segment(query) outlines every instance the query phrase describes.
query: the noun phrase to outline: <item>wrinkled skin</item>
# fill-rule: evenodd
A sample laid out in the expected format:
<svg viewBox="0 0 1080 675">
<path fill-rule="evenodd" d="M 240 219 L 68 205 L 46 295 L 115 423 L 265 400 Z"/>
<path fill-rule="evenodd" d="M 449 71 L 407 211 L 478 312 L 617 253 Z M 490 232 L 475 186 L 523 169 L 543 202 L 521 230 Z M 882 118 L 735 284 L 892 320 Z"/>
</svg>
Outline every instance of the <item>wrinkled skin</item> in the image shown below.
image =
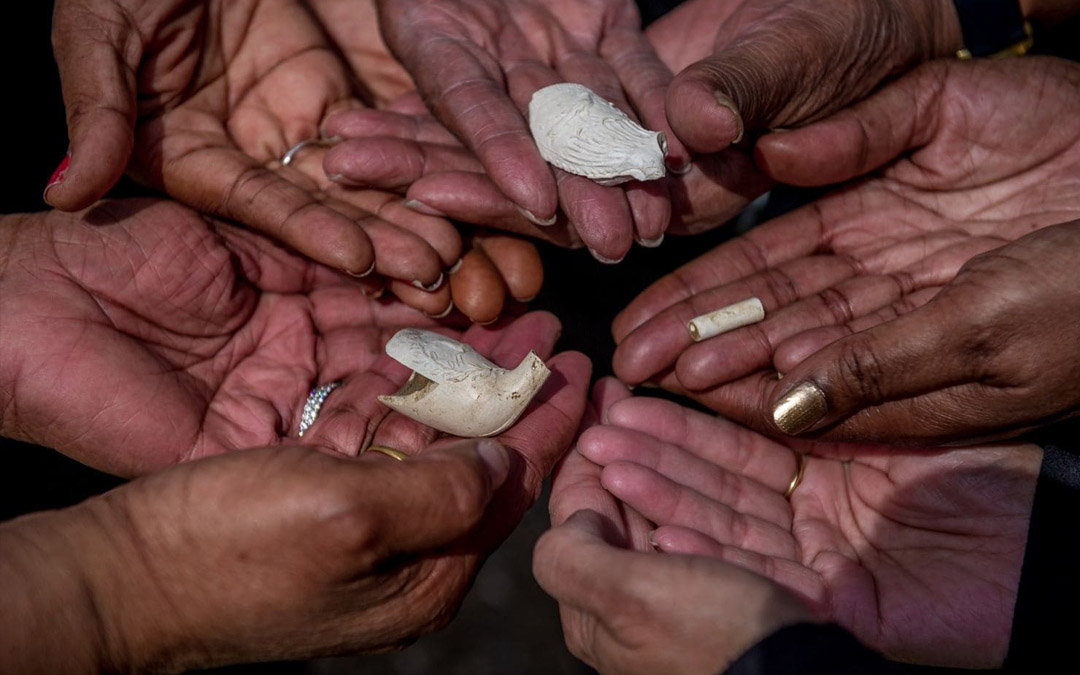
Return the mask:
<svg viewBox="0 0 1080 675">
<path fill-rule="evenodd" d="M 1075 280 L 1075 260 L 1080 251 L 1080 220 L 1040 230 L 968 261 L 952 281 L 925 305 L 892 319 L 894 312 L 803 334 L 785 343 L 775 356 L 786 374 L 784 392 L 802 383 L 812 383 L 825 393 L 828 413 L 808 430 L 827 428 L 828 437 L 944 441 L 964 438 L 1006 436 L 1076 414 L 1080 406 L 1080 365 L 1074 361 L 1080 347 L 1080 331 L 1070 318 L 1080 306 Z"/>
<path fill-rule="evenodd" d="M 319 137 L 319 125 L 327 112 L 358 106 L 351 74 L 307 8 L 294 0 L 173 0 L 163 3 L 143 3 L 132 0 L 61 0 L 55 7 L 53 40 L 67 109 L 71 163 L 62 182 L 47 189 L 47 202 L 66 211 L 85 208 L 109 189 L 126 169 L 138 180 L 204 212 L 239 221 L 328 266 L 360 276 L 375 270 L 393 285 L 436 287 L 461 253 L 460 237 L 450 222 L 402 208 L 395 196 L 377 191 L 348 189 L 328 181 L 321 170 L 322 148 L 311 146 L 298 153 L 297 161 L 284 168 L 279 159 L 299 141 Z M 409 300 L 431 314 L 449 305 L 449 293 L 443 287 L 436 296 Z"/>
<path fill-rule="evenodd" d="M 402 326 L 435 326 L 435 322 L 397 300 L 378 300 L 365 294 L 363 284 L 282 249 L 245 230 L 212 223 L 178 204 L 149 200 L 104 202 L 81 214 L 48 213 L 6 217 L 0 230 L 4 254 L 0 261 L 4 321 L 0 323 L 0 403 L 4 435 L 52 447 L 93 466 L 122 475 L 135 475 L 178 462 L 249 447 L 295 443 L 299 416 L 311 387 L 342 378 L 344 383 L 325 404 L 320 418 L 300 442 L 354 455 L 370 443 L 388 411 L 374 396 L 395 391 L 406 380 L 409 371 L 383 354 L 383 344 Z M 545 357 L 558 337 L 559 323 L 548 314 L 532 314 L 505 328 L 456 333 L 490 355 L 515 357 L 532 347 Z"/>
<path fill-rule="evenodd" d="M 1007 652 L 1031 510 L 1042 453 L 1036 445 L 1004 445 L 936 450 L 910 450 L 877 446 L 775 441 L 727 421 L 657 399 L 629 398 L 611 406 L 604 425 L 584 432 L 577 450 L 603 468 L 599 480 L 618 500 L 657 526 L 651 538 L 663 552 L 713 556 L 770 578 L 793 591 L 812 607 L 819 618 L 838 622 L 867 644 L 897 660 L 971 668 L 999 667 Z M 795 472 L 794 452 L 807 453 L 803 479 L 789 501 L 782 496 Z"/>
<path fill-rule="evenodd" d="M 605 188 L 582 177 L 551 169 L 538 153 L 523 115 L 534 90 L 562 81 L 581 82 L 631 114 L 636 113 L 645 127 L 667 131 L 662 98 L 671 73 L 658 59 L 642 33 L 636 5 L 628 0 L 605 0 L 542 2 L 530 0 L 431 2 L 427 0 L 379 0 L 380 19 L 387 44 L 412 75 L 429 108 L 470 150 L 498 189 L 528 220 L 540 224 L 553 222 L 559 205 L 585 245 L 600 259 L 611 262 L 621 260 L 635 239 L 651 242 L 661 237 L 669 222 L 670 206 L 665 183 L 653 182 Z M 684 167 L 689 157 L 674 138 L 667 157 L 673 166 Z"/>
<path fill-rule="evenodd" d="M 613 498 L 601 484 L 601 468 L 574 450 L 560 464 L 554 478 L 549 505 L 553 528 L 539 539 L 534 552 L 533 571 L 540 585 L 559 602 L 565 640 L 571 652 L 602 673 L 655 673 L 690 674 L 723 672 L 732 661 L 774 630 L 791 623 L 812 620 L 809 610 L 777 584 L 730 564 L 706 557 L 658 555 L 649 542 L 651 525 L 633 509 Z M 591 425 L 599 421 L 613 403 L 628 396 L 627 390 L 608 378 L 594 387 Z"/>
<path fill-rule="evenodd" d="M 784 342 L 812 329 L 841 326 L 864 328 L 924 304 L 952 279 L 968 260 L 1040 228 L 1080 218 L 1080 123 L 1068 112 L 1080 104 L 1080 67 L 1049 57 L 1010 62 L 927 64 L 864 102 L 825 121 L 798 130 L 764 137 L 757 145 L 758 161 L 783 182 L 805 185 L 836 183 L 871 171 L 866 177 L 720 246 L 656 282 L 620 313 L 612 327 L 618 345 L 613 362 L 616 375 L 631 385 L 650 380 L 688 394 L 717 411 L 753 427 L 773 431 L 772 402 L 790 383 L 777 380 L 773 367 L 786 373 L 807 349 L 777 350 Z M 762 298 L 767 314 L 764 322 L 695 344 L 684 327 L 692 317 L 752 296 Z M 942 431 L 928 428 L 924 440 Z"/>
<path fill-rule="evenodd" d="M 581 355 L 565 354 L 550 360 L 555 380 L 515 428 L 495 441 L 443 439 L 422 445 L 423 453 L 400 462 L 375 452 L 351 458 L 288 444 L 203 459 L 159 471 L 66 511 L 28 516 L 0 527 L 5 569 L 21 580 L 0 596 L 0 605 L 20 611 L 3 613 L 21 621 L 4 629 L 17 648 L 3 651 L 5 665 L 18 672 L 180 670 L 259 660 L 292 659 L 402 647 L 422 634 L 440 628 L 452 618 L 484 558 L 504 540 L 539 493 L 541 479 L 568 447 L 581 417 L 589 375 L 588 361 Z"/>
<path fill-rule="evenodd" d="M 666 112 L 675 134 L 692 150 L 703 153 L 722 151 L 742 136 L 778 127 L 795 127 L 831 114 L 866 96 L 881 83 L 935 57 L 950 56 L 961 46 L 958 20 L 952 3 L 939 0 L 918 3 L 901 0 L 853 4 L 840 0 L 688 0 L 648 27 L 649 39 L 668 66 L 677 73 L 668 90 Z"/>
</svg>

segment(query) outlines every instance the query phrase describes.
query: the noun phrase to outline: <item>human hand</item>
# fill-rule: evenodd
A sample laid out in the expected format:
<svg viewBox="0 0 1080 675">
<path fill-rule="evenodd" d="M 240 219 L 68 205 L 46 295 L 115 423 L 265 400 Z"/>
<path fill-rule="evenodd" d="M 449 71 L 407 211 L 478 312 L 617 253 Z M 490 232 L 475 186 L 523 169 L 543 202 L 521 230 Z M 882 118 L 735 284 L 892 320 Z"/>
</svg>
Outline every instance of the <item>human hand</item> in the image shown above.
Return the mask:
<svg viewBox="0 0 1080 675">
<path fill-rule="evenodd" d="M 713 556 L 775 580 L 806 601 L 820 619 L 835 621 L 853 632 L 861 641 L 897 660 L 975 668 L 999 667 L 1007 652 L 1028 527 L 1042 452 L 1035 446 L 1002 445 L 940 450 L 924 450 L 772 440 L 720 418 L 693 411 L 661 399 L 633 397 L 612 405 L 605 424 L 583 432 L 577 451 L 602 467 L 601 483 L 617 498 L 657 526 L 651 537 L 660 551 Z M 804 453 L 803 478 L 788 501 L 782 497 L 796 472 L 795 452 Z"/>
<path fill-rule="evenodd" d="M 324 405 L 322 416 L 340 415 L 357 426 L 338 434 L 307 435 L 301 440 L 353 455 L 362 447 L 368 424 L 373 430 L 388 411 L 374 396 L 394 392 L 408 373 L 383 353 L 383 345 L 400 327 L 437 325 L 433 320 L 397 301 L 379 300 L 364 293 L 364 284 L 290 253 L 249 232 L 218 223 L 215 231 L 197 214 L 172 202 L 132 200 L 102 203 L 82 214 L 49 213 L 7 217 L 0 230 L 4 253 L 0 268 L 4 321 L 0 323 L 0 405 L 3 434 L 52 447 L 98 468 L 122 475 L 134 475 L 182 461 L 243 448 L 293 442 L 303 405 L 312 386 L 343 379 L 342 387 Z M 518 327 L 482 333 L 549 352 L 559 328 L 550 320 L 523 320 Z"/>
<path fill-rule="evenodd" d="M 633 509 L 616 500 L 600 485 L 601 468 L 574 450 L 562 461 L 553 480 L 550 502 L 553 529 L 541 536 L 534 553 L 533 571 L 542 588 L 559 601 L 565 639 L 571 652 L 602 673 L 719 673 L 754 644 L 784 625 L 812 618 L 806 608 L 777 585 L 735 566 L 702 557 L 657 555 L 648 540 L 651 525 Z M 594 415 L 600 418 L 615 403 L 629 394 L 609 377 L 594 387 Z"/>
<path fill-rule="evenodd" d="M 649 38 L 666 64 L 677 74 L 668 91 L 666 112 L 674 133 L 690 148 L 701 153 L 719 152 L 749 133 L 780 127 L 798 126 L 829 115 L 866 96 L 885 81 L 933 58 L 955 54 L 962 44 L 959 23 L 951 1 L 865 3 L 855 7 L 846 2 L 807 0 L 688 0 L 649 27 Z"/>
<path fill-rule="evenodd" d="M 373 271 L 391 280 L 391 290 L 432 314 L 449 305 L 449 293 L 444 289 L 435 297 L 417 296 L 411 287 L 438 288 L 444 271 L 460 259 L 461 240 L 451 222 L 402 208 L 395 195 L 344 187 L 327 180 L 320 167 L 324 148 L 309 145 L 286 167 L 281 160 L 285 152 L 302 141 L 319 137 L 319 126 L 327 111 L 355 106 L 353 79 L 308 9 L 296 0 L 270 0 L 134 3 L 128 0 L 94 3 L 84 0 L 61 0 L 55 7 L 53 37 L 68 117 L 71 159 L 65 174 L 45 191 L 49 203 L 67 211 L 86 207 L 108 190 L 126 168 L 138 180 L 204 212 L 239 221 L 330 267 L 361 276 Z"/>
<path fill-rule="evenodd" d="M 773 429 L 772 402 L 780 386 L 771 367 L 779 344 L 807 330 L 862 321 L 878 322 L 927 302 L 971 258 L 1039 228 L 1080 217 L 1080 203 L 1075 198 L 1080 157 L 1080 124 L 1064 112 L 1080 104 L 1076 65 L 1050 58 L 989 64 L 934 63 L 925 66 L 847 112 L 804 129 L 767 136 L 758 143 L 758 157 L 788 183 L 797 174 L 839 181 L 898 157 L 868 177 L 721 245 L 652 285 L 617 317 L 612 328 L 618 344 L 613 363 L 616 374 L 631 385 L 651 379 L 669 388 L 688 393 L 715 410 L 758 429 Z M 752 296 L 761 297 L 767 312 L 764 322 L 694 344 L 685 325 L 693 317 Z M 858 141 L 860 129 L 881 129 L 868 144 Z M 792 158 L 810 158 L 825 153 L 803 170 Z"/>
<path fill-rule="evenodd" d="M 599 259 L 614 262 L 624 257 L 635 238 L 650 243 L 661 237 L 671 213 L 663 183 L 629 183 L 623 188 L 604 188 L 582 177 L 553 170 L 541 159 L 523 116 L 533 91 L 560 81 L 581 82 L 631 114 L 636 111 L 645 127 L 666 131 L 662 94 L 671 74 L 656 57 L 640 29 L 640 19 L 634 4 L 626 0 L 592 0 L 588 2 L 512 0 L 494 3 L 457 0 L 450 5 L 419 0 L 379 0 L 380 15 L 386 42 L 412 75 L 431 110 L 466 144 L 499 190 L 535 224 L 553 224 L 559 203 L 581 239 Z M 675 167 L 685 167 L 688 157 L 680 144 L 669 145 L 668 161 Z"/>
<path fill-rule="evenodd" d="M 461 549 L 493 514 L 493 499 L 503 490 L 516 458 L 496 441 L 473 439 L 446 443 L 404 463 L 377 453 L 349 459 L 294 446 L 256 449 L 198 461 L 157 472 L 67 510 L 29 516 L 0 526 L 5 574 L 18 581 L 0 595 L 6 618 L 19 621 L 5 626 L 3 642 L 16 648 L 0 650 L 6 670 L 21 672 L 176 671 L 240 662 L 302 658 L 400 647 L 424 633 L 440 628 L 453 617 L 475 574 L 478 559 L 491 550 Z M 10 663 L 21 655 L 28 662 Z"/>
</svg>

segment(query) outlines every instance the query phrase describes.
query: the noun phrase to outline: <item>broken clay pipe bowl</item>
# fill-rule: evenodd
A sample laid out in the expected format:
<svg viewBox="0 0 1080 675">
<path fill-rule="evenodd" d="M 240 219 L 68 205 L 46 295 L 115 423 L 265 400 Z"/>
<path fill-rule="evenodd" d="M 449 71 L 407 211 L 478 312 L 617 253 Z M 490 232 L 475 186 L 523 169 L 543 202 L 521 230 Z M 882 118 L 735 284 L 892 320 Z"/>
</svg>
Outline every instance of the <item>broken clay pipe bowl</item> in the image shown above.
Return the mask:
<svg viewBox="0 0 1080 675">
<path fill-rule="evenodd" d="M 631 180 L 646 181 L 662 178 L 666 175 L 665 158 L 668 141 L 663 133 L 643 128 L 614 105 L 583 85 L 572 83 L 559 83 L 535 91 L 529 105 L 529 119 L 530 129 L 542 157 L 551 164 L 570 173 L 587 177 L 601 185 L 612 186 Z"/>
<path fill-rule="evenodd" d="M 496 366 L 467 345 L 432 331 L 409 328 L 398 332 L 386 345 L 386 354 L 415 371 L 404 386 L 393 395 L 382 395 L 377 398 L 394 410 L 435 429 L 461 437 L 491 436 L 505 431 L 517 420 L 548 377 L 550 371 L 535 352 L 530 352 L 515 369 L 509 370 Z"/>
</svg>

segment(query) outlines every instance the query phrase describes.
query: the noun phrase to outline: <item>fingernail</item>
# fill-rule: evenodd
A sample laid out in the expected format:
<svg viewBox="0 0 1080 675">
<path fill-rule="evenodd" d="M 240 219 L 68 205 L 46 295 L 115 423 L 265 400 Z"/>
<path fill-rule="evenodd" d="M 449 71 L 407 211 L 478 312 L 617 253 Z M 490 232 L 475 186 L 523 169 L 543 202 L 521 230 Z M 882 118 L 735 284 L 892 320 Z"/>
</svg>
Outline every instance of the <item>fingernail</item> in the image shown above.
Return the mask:
<svg viewBox="0 0 1080 675">
<path fill-rule="evenodd" d="M 71 155 L 70 150 L 52 174 L 43 192 L 42 198 L 48 204 L 48 194 L 49 190 L 62 182 L 65 178 L 70 163 Z"/>
<path fill-rule="evenodd" d="M 660 550 L 660 547 L 655 538 L 656 530 L 650 530 L 647 534 L 647 539 L 649 544 L 656 550 Z"/>
<path fill-rule="evenodd" d="M 775 405 L 773 411 L 773 418 L 776 425 L 783 433 L 790 435 L 796 435 L 810 428 L 824 417 L 827 411 L 826 397 L 823 391 L 813 383 L 804 382 L 797 385 L 783 396 Z"/>
<path fill-rule="evenodd" d="M 437 279 L 430 285 L 424 285 L 420 280 L 412 280 L 412 285 L 427 292 L 432 292 L 439 288 L 442 284 L 444 280 L 444 276 L 441 272 Z"/>
<path fill-rule="evenodd" d="M 557 215 L 553 215 L 548 219 L 540 219 L 530 211 L 520 206 L 514 205 L 517 209 L 526 219 L 535 224 L 541 226 L 550 226 L 556 223 Z"/>
<path fill-rule="evenodd" d="M 408 199 L 403 204 L 405 207 L 423 214 L 438 217 L 446 217 L 446 214 L 431 207 L 418 200 L 412 199 Z"/>
<path fill-rule="evenodd" d="M 374 289 L 362 289 L 363 294 L 368 298 L 372 300 L 376 300 L 382 297 L 385 293 L 386 288 L 381 286 Z"/>
<path fill-rule="evenodd" d="M 677 164 L 669 164 L 668 168 L 670 172 L 676 175 L 686 175 L 693 167 L 692 161 L 686 161 L 688 162 Z"/>
<path fill-rule="evenodd" d="M 508 475 L 510 466 L 510 458 L 505 448 L 499 443 L 490 439 L 483 439 L 477 445 L 477 452 L 487 469 L 493 488 L 502 485 Z"/>
<path fill-rule="evenodd" d="M 647 248 L 657 248 L 663 243 L 665 235 L 662 232 L 657 238 L 653 239 L 636 238 L 637 243 L 641 246 Z"/>
<path fill-rule="evenodd" d="M 440 312 L 435 314 L 431 314 L 426 312 L 423 313 L 430 318 L 434 319 L 438 319 L 445 318 L 454 309 L 454 305 L 452 301 L 451 301 L 444 310 Z"/>
<path fill-rule="evenodd" d="M 327 179 L 332 182 L 346 187 L 363 187 L 364 184 L 352 180 L 346 177 L 342 174 L 328 174 Z"/>
<path fill-rule="evenodd" d="M 363 278 L 368 276 L 374 272 L 376 265 L 375 261 L 373 260 L 370 266 L 365 271 L 359 272 L 355 272 L 351 270 L 346 269 L 342 271 L 351 276 L 357 278 Z"/>
<path fill-rule="evenodd" d="M 463 257 L 457 260 L 452 267 L 448 269 L 448 274 L 452 275 L 456 273 L 461 267 L 463 263 Z"/>
<path fill-rule="evenodd" d="M 739 112 L 736 107 L 735 103 L 727 96 L 716 91 L 715 96 L 718 104 L 730 110 L 734 118 L 734 123 L 736 127 L 737 131 L 736 137 L 732 140 L 731 144 L 736 144 L 742 140 L 744 133 L 744 128 L 743 121 Z"/>
<path fill-rule="evenodd" d="M 616 264 L 622 261 L 625 256 L 615 259 L 610 259 L 603 256 L 590 248 L 588 249 L 590 253 L 594 258 L 602 263 L 611 265 Z"/>
</svg>

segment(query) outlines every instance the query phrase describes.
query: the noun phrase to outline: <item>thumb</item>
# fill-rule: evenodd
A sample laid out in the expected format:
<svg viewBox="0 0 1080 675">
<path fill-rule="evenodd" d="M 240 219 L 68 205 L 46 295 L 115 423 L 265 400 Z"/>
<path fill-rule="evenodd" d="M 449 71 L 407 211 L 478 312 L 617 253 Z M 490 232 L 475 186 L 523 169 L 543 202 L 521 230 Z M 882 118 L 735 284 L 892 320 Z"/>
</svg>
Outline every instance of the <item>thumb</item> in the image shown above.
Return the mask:
<svg viewBox="0 0 1080 675">
<path fill-rule="evenodd" d="M 890 401 L 913 398 L 977 379 L 978 359 L 967 358 L 970 347 L 957 329 L 958 313 L 953 303 L 933 302 L 894 320 L 834 342 L 818 351 L 784 376 L 780 395 L 773 400 L 772 418 L 777 428 L 785 434 L 796 435 L 824 427 L 875 406 L 874 426 L 903 429 L 912 423 L 908 406 L 881 406 Z"/>
<path fill-rule="evenodd" d="M 63 92 L 69 137 L 69 153 L 45 189 L 44 200 L 53 207 L 63 210 L 78 210 L 91 204 L 112 188 L 124 172 L 133 148 L 136 113 L 136 73 L 142 54 L 142 46 L 136 30 L 112 3 L 98 3 L 107 9 L 88 9 L 82 3 L 57 3 L 53 24 L 53 45 Z"/>
<path fill-rule="evenodd" d="M 355 463 L 359 494 L 363 495 L 360 511 L 367 522 L 373 523 L 382 536 L 371 537 L 391 554 L 428 550 L 449 544 L 473 530 L 483 517 L 496 490 L 505 482 L 511 467 L 510 454 L 504 446 L 492 439 L 463 439 L 400 462 L 374 453 L 360 455 L 370 460 Z M 371 489 L 373 479 L 378 489 Z"/>
<path fill-rule="evenodd" d="M 941 86 L 940 63 L 926 67 L 888 86 L 869 98 L 827 119 L 801 128 L 762 136 L 755 147 L 755 160 L 759 167 L 774 180 L 798 186 L 820 186 L 843 182 L 877 169 L 908 151 L 928 143 L 938 130 Z"/>
</svg>

